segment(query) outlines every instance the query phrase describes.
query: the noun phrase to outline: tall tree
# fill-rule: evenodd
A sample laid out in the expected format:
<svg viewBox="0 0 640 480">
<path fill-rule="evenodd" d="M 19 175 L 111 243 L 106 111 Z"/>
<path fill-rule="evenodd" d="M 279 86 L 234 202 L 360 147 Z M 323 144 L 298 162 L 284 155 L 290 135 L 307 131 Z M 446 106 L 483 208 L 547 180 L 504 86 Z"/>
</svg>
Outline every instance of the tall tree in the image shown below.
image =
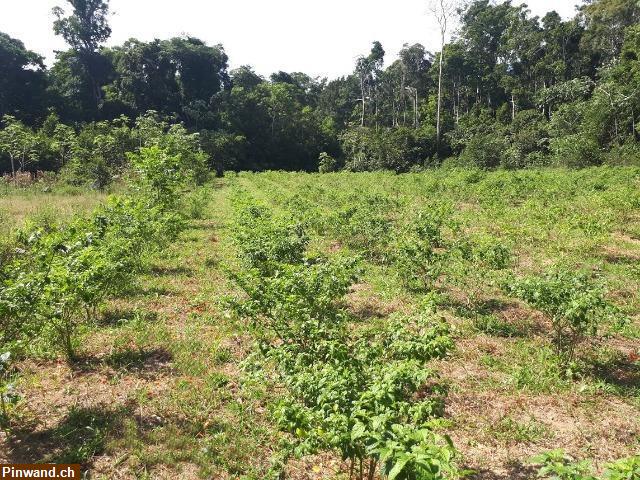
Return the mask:
<svg viewBox="0 0 640 480">
<path fill-rule="evenodd" d="M 413 125 L 416 129 L 419 125 L 419 117 L 418 113 L 419 101 L 420 96 L 426 96 L 428 88 L 428 73 L 432 63 L 432 55 L 420 44 L 409 45 L 405 44 L 399 54 L 403 75 L 401 89 L 405 91 L 402 94 L 408 93 L 413 101 L 414 112 Z"/>
<path fill-rule="evenodd" d="M 58 6 L 54 8 L 53 12 L 57 19 L 54 23 L 54 33 L 62 37 L 77 54 L 85 69 L 85 73 L 89 78 L 92 91 L 96 106 L 100 106 L 103 98 L 101 78 L 103 73 L 104 62 L 100 55 L 99 48 L 111 35 L 111 29 L 108 24 L 107 18 L 109 9 L 107 0 L 66 0 L 72 8 L 72 13 L 66 17 L 64 9 Z"/>
<path fill-rule="evenodd" d="M 580 11 L 586 28 L 585 34 L 582 39 L 583 49 L 592 51 L 594 57 L 593 61 L 599 66 L 610 62 L 620 54 L 624 40 L 624 33 L 626 28 L 640 23 L 640 3 L 636 0 L 586 0 Z"/>
<path fill-rule="evenodd" d="M 167 115 L 175 114 L 180 108 L 180 91 L 176 76 L 176 68 L 173 60 L 164 47 L 160 40 L 145 42 L 135 39 L 130 39 L 122 45 L 109 50 L 108 55 L 111 57 L 116 75 L 114 81 L 105 88 L 106 98 L 111 101 L 119 101 L 127 105 L 134 111 L 134 115 L 139 115 L 151 110 Z"/>
<path fill-rule="evenodd" d="M 16 161 L 18 164 L 18 171 L 22 172 L 27 165 L 37 160 L 37 158 L 34 153 L 35 139 L 34 132 L 13 116 L 6 115 L 2 119 L 2 123 L 4 127 L 0 132 L 0 152 L 4 153 L 10 158 L 12 175 L 15 179 L 16 171 Z"/>
<path fill-rule="evenodd" d="M 123 102 L 135 115 L 143 114 L 152 109 L 165 115 L 175 116 L 186 122 L 187 126 L 197 128 L 214 128 L 216 122 L 212 106 L 221 91 L 230 88 L 231 81 L 227 72 L 227 56 L 221 45 L 210 47 L 199 39 L 191 37 L 179 37 L 164 41 L 156 40 L 147 43 L 131 38 L 122 46 L 107 50 L 104 52 L 112 59 L 116 78 L 105 88 L 106 100 Z"/>
<path fill-rule="evenodd" d="M 13 115 L 31 123 L 39 117 L 45 109 L 46 80 L 43 60 L 41 56 L 31 51 L 27 50 L 22 42 L 0 31 L 0 118 L 6 114 Z"/>
<path fill-rule="evenodd" d="M 385 52 L 380 42 L 375 41 L 368 56 L 360 56 L 357 60 L 355 71 L 360 81 L 361 97 L 359 100 L 362 106 L 361 111 L 361 126 L 365 126 L 366 116 L 366 104 L 367 100 L 373 101 L 376 109 L 375 113 L 377 117 L 377 106 L 378 106 L 376 94 L 377 86 L 376 82 L 381 73 L 381 70 L 384 63 L 384 58 Z"/>
<path fill-rule="evenodd" d="M 440 145 L 441 135 L 441 121 L 442 99 L 442 81 L 443 61 L 446 36 L 450 25 L 450 21 L 457 8 L 456 0 L 430 0 L 430 10 L 436 21 L 439 27 L 440 39 L 439 69 L 438 78 L 437 110 L 436 115 L 436 137 L 437 149 Z"/>
</svg>

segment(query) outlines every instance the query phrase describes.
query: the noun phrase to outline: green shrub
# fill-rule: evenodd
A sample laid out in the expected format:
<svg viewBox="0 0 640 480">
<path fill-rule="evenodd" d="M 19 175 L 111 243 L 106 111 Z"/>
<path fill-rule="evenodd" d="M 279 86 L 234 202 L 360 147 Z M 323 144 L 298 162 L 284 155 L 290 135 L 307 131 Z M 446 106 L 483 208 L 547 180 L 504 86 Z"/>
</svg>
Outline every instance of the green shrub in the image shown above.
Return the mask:
<svg viewBox="0 0 640 480">
<path fill-rule="evenodd" d="M 604 475 L 603 480 L 640 480 L 640 455 L 634 456 L 618 460 L 614 462 L 607 464 Z"/>
<path fill-rule="evenodd" d="M 338 164 L 337 160 L 330 155 L 325 152 L 321 152 L 319 158 L 319 173 L 329 173 L 338 171 Z"/>
<path fill-rule="evenodd" d="M 608 165 L 617 166 L 640 166 L 640 143 L 630 139 L 630 140 L 620 145 L 616 144 L 604 155 L 604 163 Z"/>
<path fill-rule="evenodd" d="M 170 154 L 158 146 L 144 147 L 137 153 L 129 153 L 129 160 L 134 173 L 134 185 L 137 189 L 138 193 L 149 200 L 150 205 L 159 206 L 164 209 L 170 209 L 175 207 L 180 193 L 179 188 L 182 180 L 180 164 L 181 160 L 179 156 Z"/>
<path fill-rule="evenodd" d="M 555 164 L 573 168 L 578 168 L 601 164 L 602 160 L 602 153 L 596 140 L 583 133 L 580 133 L 552 139 L 550 143 L 550 149 L 554 158 Z"/>
<path fill-rule="evenodd" d="M 8 405 L 13 403 L 19 398 L 15 391 L 15 386 L 12 381 L 11 366 L 11 352 L 5 352 L 0 355 L 0 417 L 3 421 L 8 419 Z"/>
<path fill-rule="evenodd" d="M 246 267 L 268 273 L 272 271 L 275 263 L 297 264 L 303 261 L 305 249 L 309 240 L 301 224 L 297 222 L 289 222 L 285 220 L 276 221 L 270 211 L 263 207 L 253 204 L 240 206 L 234 227 L 234 242 L 238 247 L 243 261 Z"/>
<path fill-rule="evenodd" d="M 391 250 L 392 262 L 404 287 L 411 291 L 425 292 L 434 289 L 438 280 L 443 273 L 450 254 L 443 238 L 443 229 L 449 220 L 450 211 L 447 206 L 440 206 L 430 210 L 426 210 L 418 213 L 414 221 L 397 234 Z"/>
<path fill-rule="evenodd" d="M 591 464 L 586 461 L 576 462 L 570 457 L 566 455 L 563 450 L 559 449 L 540 454 L 531 459 L 532 463 L 542 465 L 538 472 L 538 478 L 546 478 L 554 480 L 598 480 L 591 473 Z"/>
<path fill-rule="evenodd" d="M 209 193 L 206 189 L 202 188 L 194 191 L 187 195 L 184 201 L 186 210 L 190 219 L 202 219 L 205 215 L 206 208 L 209 202 Z"/>
<path fill-rule="evenodd" d="M 530 462 L 541 466 L 538 472 L 538 478 L 542 478 L 555 480 L 640 480 L 640 456 L 636 455 L 631 457 L 621 459 L 606 465 L 604 473 L 600 478 L 595 476 L 590 462 L 586 461 L 576 461 L 571 457 L 565 454 L 563 450 L 559 449 L 543 453 L 532 458 Z"/>
<path fill-rule="evenodd" d="M 605 318 L 611 314 L 615 309 L 605 298 L 604 291 L 600 286 L 593 284 L 585 274 L 561 269 L 540 277 L 531 277 L 514 281 L 506 285 L 506 290 L 520 298 L 549 316 L 552 322 L 553 334 L 553 345 L 564 366 L 568 367 L 574 357 L 576 346 L 588 336 L 596 334 L 599 326 Z"/>
<path fill-rule="evenodd" d="M 548 123 L 545 117 L 537 110 L 524 110 L 517 113 L 514 118 L 509 127 L 509 139 L 510 145 L 502 159 L 502 165 L 506 168 L 521 168 L 535 166 L 539 166 L 544 163 L 544 158 L 548 151 L 549 136 L 548 129 Z"/>
<path fill-rule="evenodd" d="M 365 195 L 357 198 L 357 200 L 338 210 L 334 213 L 330 223 L 337 240 L 344 244 L 361 252 L 368 258 L 382 261 L 386 255 L 393 227 L 389 212 L 394 204 L 388 197 L 382 195 Z"/>
<path fill-rule="evenodd" d="M 445 479 L 456 473 L 454 462 L 455 451 L 447 437 L 436 433 L 437 425 L 432 421 L 443 414 L 443 399 L 437 393 L 418 400 L 416 393 L 427 380 L 436 377 L 424 366 L 430 359 L 444 356 L 452 345 L 447 326 L 428 317 L 394 317 L 385 331 L 359 335 L 349 328 L 350 315 L 344 308 L 343 299 L 358 275 L 357 261 L 347 258 L 327 259 L 306 257 L 306 237 L 292 231 L 290 225 L 274 218 L 263 206 L 241 204 L 236 227 L 236 243 L 245 268 L 233 275 L 247 297 L 235 307 L 240 314 L 250 319 L 264 362 L 272 362 L 287 393 L 275 412 L 276 421 L 281 429 L 291 434 L 291 440 L 273 468 L 282 469 L 288 456 L 318 453 L 324 450 L 337 450 L 359 479 L 372 478 L 378 466 L 388 478 L 405 479 L 424 478 Z M 429 229 L 430 236 L 438 235 Z"/>
<path fill-rule="evenodd" d="M 482 168 L 494 168 L 503 164 L 505 160 L 505 155 L 509 146 L 504 136 L 500 132 L 494 133 L 480 133 L 475 135 L 471 138 L 460 156 L 463 165 L 473 165 Z"/>
<path fill-rule="evenodd" d="M 435 130 L 429 126 L 425 126 L 418 129 L 404 127 L 376 129 L 363 127 L 347 130 L 339 137 L 346 160 L 346 169 L 353 171 L 392 170 L 396 172 L 407 172 L 412 165 L 422 164 L 424 160 L 435 153 Z"/>
<path fill-rule="evenodd" d="M 184 190 L 185 175 L 179 169 L 180 156 L 170 156 L 166 151 L 154 146 L 129 155 L 136 170 L 134 193 L 127 197 L 114 197 L 87 217 L 76 219 L 64 226 L 45 221 L 33 223 L 18 234 L 15 253 L 0 267 L 0 324 L 3 343 L 10 345 L 17 351 L 28 349 L 39 342 L 50 341 L 71 360 L 75 358 L 79 330 L 93 320 L 98 306 L 107 298 L 121 293 L 130 287 L 135 276 L 141 269 L 147 252 L 162 245 L 177 235 L 184 225 L 182 216 L 177 211 L 179 193 Z"/>
</svg>

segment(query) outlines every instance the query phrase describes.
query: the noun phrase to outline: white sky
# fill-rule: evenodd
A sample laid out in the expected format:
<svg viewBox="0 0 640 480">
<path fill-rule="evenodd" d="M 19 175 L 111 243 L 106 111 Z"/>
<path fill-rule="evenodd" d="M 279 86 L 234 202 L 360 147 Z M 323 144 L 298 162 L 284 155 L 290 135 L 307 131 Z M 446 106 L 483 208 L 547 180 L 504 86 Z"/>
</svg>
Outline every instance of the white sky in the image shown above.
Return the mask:
<svg viewBox="0 0 640 480">
<path fill-rule="evenodd" d="M 229 57 L 231 68 L 246 64 L 252 65 L 258 73 L 266 76 L 275 71 L 301 71 L 314 76 L 336 77 L 352 72 L 356 56 L 368 53 L 372 41 L 380 40 L 387 53 L 387 63 L 393 60 L 404 43 L 422 43 L 430 51 L 438 50 L 436 27 L 427 12 L 427 0 L 290 0 L 110 0 L 110 23 L 113 33 L 108 45 L 120 44 L 132 36 L 143 40 L 162 39 L 187 33 L 212 44 L 222 43 Z M 65 49 L 64 41 L 52 33 L 52 7 L 66 5 L 65 0 L 0 0 L 0 30 L 23 41 L 28 48 L 45 56 L 50 65 L 54 57 L 53 51 Z M 573 16 L 577 0 L 528 0 L 527 4 L 534 15 L 542 16 L 553 8 L 565 18 Z"/>
</svg>

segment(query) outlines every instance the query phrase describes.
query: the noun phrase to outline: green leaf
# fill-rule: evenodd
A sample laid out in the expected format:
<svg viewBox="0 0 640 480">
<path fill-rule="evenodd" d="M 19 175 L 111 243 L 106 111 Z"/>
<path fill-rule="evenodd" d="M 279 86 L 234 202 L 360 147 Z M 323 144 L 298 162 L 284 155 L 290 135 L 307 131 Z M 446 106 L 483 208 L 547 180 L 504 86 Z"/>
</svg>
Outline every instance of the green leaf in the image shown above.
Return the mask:
<svg viewBox="0 0 640 480">
<path fill-rule="evenodd" d="M 397 478 L 401 474 L 405 467 L 408 462 L 409 462 L 410 458 L 408 455 L 404 455 L 399 459 L 393 467 L 388 476 L 388 480 L 393 480 Z"/>
</svg>

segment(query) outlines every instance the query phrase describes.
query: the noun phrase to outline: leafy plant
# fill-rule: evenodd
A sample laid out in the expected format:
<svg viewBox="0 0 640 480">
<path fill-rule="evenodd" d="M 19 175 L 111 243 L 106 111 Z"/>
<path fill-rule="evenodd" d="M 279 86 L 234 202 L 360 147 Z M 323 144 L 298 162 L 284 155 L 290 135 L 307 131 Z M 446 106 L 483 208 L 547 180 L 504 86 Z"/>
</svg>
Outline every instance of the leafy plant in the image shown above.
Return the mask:
<svg viewBox="0 0 640 480">
<path fill-rule="evenodd" d="M 145 254 L 175 236 L 185 224 L 177 211 L 179 194 L 184 188 L 185 178 L 179 167 L 180 159 L 155 146 L 141 149 L 140 154 L 130 155 L 137 172 L 134 182 L 136 189 L 133 194 L 126 197 L 114 197 L 88 217 L 76 219 L 66 225 L 35 225 L 20 232 L 17 242 L 20 248 L 0 270 L 0 277 L 3 287 L 0 291 L 0 318 L 4 343 L 10 342 L 19 350 L 37 341 L 51 341 L 71 360 L 75 358 L 78 331 L 93 320 L 98 306 L 107 298 L 115 295 L 130 287 L 136 274 L 142 267 Z"/>
<path fill-rule="evenodd" d="M 280 381 L 288 391 L 275 413 L 277 424 L 293 438 L 275 464 L 281 466 L 290 455 L 304 455 L 325 450 L 337 450 L 359 479 L 373 478 L 378 467 L 391 478 L 405 479 L 430 478 L 436 479 L 451 478 L 457 470 L 454 465 L 455 450 L 447 438 L 438 434 L 432 420 L 442 414 L 442 390 L 437 388 L 420 396 L 421 387 L 436 376 L 423 366 L 431 359 L 444 356 L 452 345 L 447 326 L 428 317 L 395 317 L 384 332 L 356 335 L 348 329 L 349 315 L 340 302 L 357 276 L 357 262 L 352 259 L 310 258 L 306 256 L 306 235 L 274 218 L 266 208 L 255 205 L 239 205 L 240 211 L 236 225 L 236 243 L 245 269 L 232 275 L 247 297 L 235 305 L 238 312 L 251 320 L 263 361 L 272 363 Z"/>
<path fill-rule="evenodd" d="M 604 473 L 603 480 L 636 480 L 640 479 L 640 455 L 634 456 L 618 460 L 607 465 Z"/>
<path fill-rule="evenodd" d="M 600 286 L 593 284 L 585 274 L 562 269 L 549 273 L 542 277 L 531 277 L 513 281 L 506 286 L 506 290 L 529 303 L 549 316 L 552 322 L 554 347 L 564 366 L 568 366 L 574 357 L 576 346 L 587 336 L 596 334 L 601 320 L 616 310 L 605 298 L 604 291 Z"/>
<path fill-rule="evenodd" d="M 640 456 L 634 456 L 617 460 L 606 465 L 604 473 L 601 477 L 597 477 L 593 474 L 593 470 L 589 461 L 576 461 L 571 457 L 565 454 L 563 450 L 557 449 L 537 455 L 531 459 L 532 463 L 542 465 L 538 472 L 538 478 L 544 478 L 552 480 L 633 480 L 640 479 Z"/>
<path fill-rule="evenodd" d="M 329 173 L 334 172 L 338 170 L 338 164 L 337 160 L 332 157 L 332 156 L 325 152 L 321 152 L 319 158 L 319 173 Z"/>
<path fill-rule="evenodd" d="M 334 223 L 337 233 L 338 240 L 350 247 L 359 250 L 368 258 L 379 260 L 384 258 L 386 248 L 389 242 L 392 229 L 392 223 L 386 210 L 390 207 L 388 200 L 383 197 L 371 197 L 359 203 L 348 206 L 337 212 L 337 217 Z"/>
<path fill-rule="evenodd" d="M 532 463 L 542 465 L 538 472 L 538 478 L 544 478 L 552 480 L 597 480 L 591 473 L 591 464 L 586 461 L 575 462 L 573 458 L 565 454 L 563 450 L 557 449 L 537 455 L 531 459 Z"/>
<path fill-rule="evenodd" d="M 15 391 L 15 386 L 11 380 L 10 369 L 11 352 L 6 352 L 1 354 L 0 355 L 0 404 L 2 412 L 2 418 L 7 420 L 8 416 L 7 404 L 9 404 L 16 401 L 18 397 Z"/>
<path fill-rule="evenodd" d="M 409 290 L 422 292 L 434 289 L 438 280 L 444 272 L 446 262 L 451 254 L 443 237 L 443 229 L 448 222 L 449 210 L 447 206 L 441 206 L 427 211 L 423 211 L 418 214 L 413 222 L 397 235 L 397 239 L 393 246 L 392 253 L 393 264 L 397 271 L 401 282 Z"/>
</svg>

